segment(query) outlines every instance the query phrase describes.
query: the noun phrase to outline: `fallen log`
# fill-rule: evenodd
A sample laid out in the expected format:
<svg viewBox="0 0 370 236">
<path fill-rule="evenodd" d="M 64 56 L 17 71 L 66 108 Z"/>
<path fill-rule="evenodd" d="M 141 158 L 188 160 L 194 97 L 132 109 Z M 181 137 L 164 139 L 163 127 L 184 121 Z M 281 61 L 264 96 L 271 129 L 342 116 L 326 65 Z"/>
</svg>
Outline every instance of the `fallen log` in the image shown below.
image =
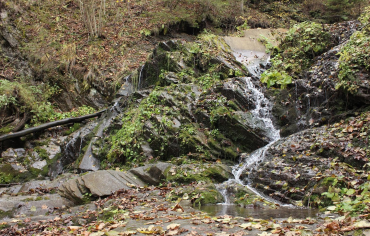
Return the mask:
<svg viewBox="0 0 370 236">
<path fill-rule="evenodd" d="M 10 183 L 6 184 L 0 184 L 0 188 L 5 187 L 10 187 L 15 185 L 19 185 L 22 183 Z"/>
<path fill-rule="evenodd" d="M 107 110 L 108 109 L 103 110 L 96 113 L 83 116 L 79 117 L 68 118 L 61 120 L 51 122 L 43 124 L 39 126 L 30 128 L 17 132 L 0 136 L 0 142 L 6 140 L 24 136 L 28 134 L 41 131 L 46 129 L 49 128 L 57 126 L 62 125 L 73 123 L 78 123 L 90 118 L 98 117 L 99 116 Z"/>
</svg>

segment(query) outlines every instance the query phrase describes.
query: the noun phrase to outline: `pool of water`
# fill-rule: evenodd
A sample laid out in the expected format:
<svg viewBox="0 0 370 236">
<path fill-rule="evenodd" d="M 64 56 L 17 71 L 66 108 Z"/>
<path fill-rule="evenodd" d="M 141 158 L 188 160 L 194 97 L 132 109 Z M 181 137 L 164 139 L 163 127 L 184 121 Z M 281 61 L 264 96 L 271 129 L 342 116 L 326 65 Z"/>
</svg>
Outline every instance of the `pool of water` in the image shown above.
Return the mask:
<svg viewBox="0 0 370 236">
<path fill-rule="evenodd" d="M 240 207 L 236 205 L 207 205 L 200 207 L 200 210 L 208 213 L 209 215 L 214 216 L 226 215 L 244 217 L 251 217 L 261 219 L 276 219 L 287 218 L 291 217 L 297 219 L 304 219 L 308 217 L 316 218 L 319 212 L 318 209 L 310 209 L 288 208 L 271 209 L 251 208 L 246 208 Z"/>
</svg>

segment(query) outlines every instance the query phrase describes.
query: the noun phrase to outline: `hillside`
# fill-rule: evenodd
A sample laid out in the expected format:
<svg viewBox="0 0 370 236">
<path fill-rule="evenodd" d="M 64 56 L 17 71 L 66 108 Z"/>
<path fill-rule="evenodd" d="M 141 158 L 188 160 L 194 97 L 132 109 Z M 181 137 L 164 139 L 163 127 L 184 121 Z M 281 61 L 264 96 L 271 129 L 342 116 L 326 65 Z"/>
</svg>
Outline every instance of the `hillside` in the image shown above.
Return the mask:
<svg viewBox="0 0 370 236">
<path fill-rule="evenodd" d="M 11 1 L 1 0 L 1 62 L 0 73 L 2 81 L 0 89 L 2 93 L 0 134 L 20 130 L 26 124 L 31 126 L 73 115 L 85 114 L 106 106 L 111 100 L 125 77 L 138 68 L 147 58 L 158 42 L 172 38 L 182 38 L 193 41 L 194 36 L 205 30 L 219 34 L 234 34 L 243 29 L 250 27 L 289 27 L 295 23 L 310 20 L 321 22 L 328 22 L 356 17 L 365 2 L 359 1 L 344 10 L 335 8 L 337 5 L 329 1 L 327 6 L 314 0 L 303 1 L 250 1 L 242 2 L 234 0 L 230 1 L 213 0 L 205 1 L 188 0 L 176 1 L 167 0 L 145 1 L 109 1 L 95 2 L 96 6 L 87 1 Z M 78 114 L 68 113 L 64 115 L 59 113 L 73 111 Z"/>
<path fill-rule="evenodd" d="M 370 132 L 370 2 L 361 0 L 249 1 L 198 0 L 114 1 L 107 0 L 11 1 L 0 0 L 0 149 L 0 235 L 9 235 L 255 235 L 368 235 L 370 226 L 369 142 Z"/>
</svg>

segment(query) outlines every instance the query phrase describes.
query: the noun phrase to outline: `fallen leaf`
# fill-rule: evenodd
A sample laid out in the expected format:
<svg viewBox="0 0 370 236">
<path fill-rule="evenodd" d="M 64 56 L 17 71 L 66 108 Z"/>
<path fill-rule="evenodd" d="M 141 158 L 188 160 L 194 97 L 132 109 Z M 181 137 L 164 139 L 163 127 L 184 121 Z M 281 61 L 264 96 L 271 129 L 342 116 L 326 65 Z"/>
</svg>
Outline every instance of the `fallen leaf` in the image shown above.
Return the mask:
<svg viewBox="0 0 370 236">
<path fill-rule="evenodd" d="M 333 211 L 336 209 L 336 206 L 330 206 L 326 208 L 328 209 L 326 210 Z"/>
<path fill-rule="evenodd" d="M 370 228 L 370 222 L 365 220 L 361 220 L 363 221 L 356 222 L 354 225 L 356 228 Z"/>
<path fill-rule="evenodd" d="M 121 235 L 128 236 L 133 235 L 137 233 L 137 231 L 125 231 L 118 234 Z"/>
<path fill-rule="evenodd" d="M 169 230 L 173 230 L 179 228 L 180 224 L 173 223 L 173 224 L 168 225 L 167 228 Z"/>
</svg>

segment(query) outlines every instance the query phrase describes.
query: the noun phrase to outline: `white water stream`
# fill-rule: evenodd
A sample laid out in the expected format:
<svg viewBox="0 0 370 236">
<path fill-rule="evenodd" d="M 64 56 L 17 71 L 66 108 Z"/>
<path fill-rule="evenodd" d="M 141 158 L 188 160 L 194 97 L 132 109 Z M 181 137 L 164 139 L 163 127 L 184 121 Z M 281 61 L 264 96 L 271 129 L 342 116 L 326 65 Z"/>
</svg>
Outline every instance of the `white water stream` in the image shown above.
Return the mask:
<svg viewBox="0 0 370 236">
<path fill-rule="evenodd" d="M 255 102 L 255 109 L 251 111 L 255 119 L 261 121 L 269 132 L 267 135 L 270 141 L 270 143 L 263 147 L 254 151 L 240 163 L 234 166 L 232 172 L 235 177 L 217 186 L 218 191 L 222 194 L 225 200 L 224 205 L 232 205 L 229 198 L 227 187 L 231 186 L 235 183 L 246 186 L 253 192 L 260 197 L 271 203 L 279 204 L 280 206 L 291 207 L 293 206 L 288 204 L 283 204 L 274 199 L 259 192 L 251 186 L 251 184 L 248 179 L 241 179 L 242 173 L 250 173 L 256 169 L 260 163 L 264 160 L 266 152 L 271 145 L 276 141 L 280 139 L 280 131 L 274 127 L 271 117 L 272 104 L 270 102 L 264 95 L 253 83 L 251 77 L 244 77 L 246 86 L 245 89 L 245 93 L 252 97 Z M 268 64 L 269 56 L 263 52 L 248 50 L 238 50 L 233 53 L 237 60 L 245 65 L 253 76 L 259 77 L 263 71 L 260 64 L 264 65 Z"/>
</svg>

